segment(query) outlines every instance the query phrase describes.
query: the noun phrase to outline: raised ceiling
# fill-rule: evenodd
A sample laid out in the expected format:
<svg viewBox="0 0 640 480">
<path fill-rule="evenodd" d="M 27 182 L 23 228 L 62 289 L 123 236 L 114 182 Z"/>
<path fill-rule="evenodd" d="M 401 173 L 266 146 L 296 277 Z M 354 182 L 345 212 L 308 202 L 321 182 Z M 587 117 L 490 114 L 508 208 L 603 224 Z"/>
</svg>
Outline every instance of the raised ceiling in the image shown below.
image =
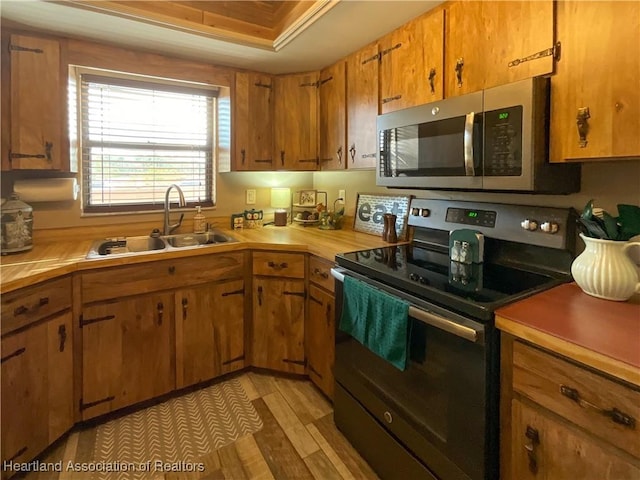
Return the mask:
<svg viewBox="0 0 640 480">
<path fill-rule="evenodd" d="M 277 74 L 315 70 L 326 66 L 373 41 L 424 12 L 438 6 L 442 1 L 361 1 L 357 0 L 277 1 L 179 1 L 145 0 L 125 1 L 79 0 L 43 1 L 1 0 L 0 15 L 15 24 L 76 38 L 84 38 L 159 53 Z"/>
</svg>

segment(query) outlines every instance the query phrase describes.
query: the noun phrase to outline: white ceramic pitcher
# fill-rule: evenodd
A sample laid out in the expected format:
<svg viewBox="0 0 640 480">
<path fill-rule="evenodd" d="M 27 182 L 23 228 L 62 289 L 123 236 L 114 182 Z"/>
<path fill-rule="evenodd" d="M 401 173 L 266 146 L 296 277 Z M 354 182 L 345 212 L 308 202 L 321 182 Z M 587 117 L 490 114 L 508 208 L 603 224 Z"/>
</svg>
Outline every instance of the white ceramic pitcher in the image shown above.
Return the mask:
<svg viewBox="0 0 640 480">
<path fill-rule="evenodd" d="M 585 249 L 574 261 L 571 267 L 571 272 L 575 281 L 585 293 L 600 298 L 609 300 L 622 301 L 628 300 L 635 293 L 640 292 L 640 285 L 637 267 L 626 253 L 632 246 L 640 246 L 640 242 L 627 242 L 597 239 L 580 234 L 585 244 Z"/>
</svg>

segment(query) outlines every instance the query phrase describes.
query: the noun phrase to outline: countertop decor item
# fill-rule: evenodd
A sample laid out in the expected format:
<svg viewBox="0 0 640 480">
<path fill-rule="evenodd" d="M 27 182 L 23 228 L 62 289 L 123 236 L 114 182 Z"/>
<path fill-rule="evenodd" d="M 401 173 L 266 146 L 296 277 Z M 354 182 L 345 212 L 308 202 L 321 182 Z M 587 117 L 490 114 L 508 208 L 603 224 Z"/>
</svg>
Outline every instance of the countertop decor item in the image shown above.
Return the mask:
<svg viewBox="0 0 640 480">
<path fill-rule="evenodd" d="M 640 285 L 637 267 L 628 255 L 629 249 L 635 246 L 640 246 L 640 242 L 628 240 L 640 233 L 640 207 L 630 205 L 618 204 L 619 215 L 617 218 L 600 208 L 595 207 L 592 199 L 585 206 L 578 220 L 578 224 L 582 231 L 580 235 L 585 244 L 585 249 L 573 262 L 571 272 L 576 282 L 584 292 L 598 298 L 617 301 L 626 301 L 635 293 L 640 293 Z"/>
<path fill-rule="evenodd" d="M 337 210 L 336 205 L 339 202 L 344 202 L 343 198 L 339 198 L 334 201 L 333 210 L 322 209 L 319 213 L 320 217 L 320 224 L 318 228 L 324 230 L 336 230 L 341 229 L 344 212 L 344 206 L 339 210 Z"/>
<path fill-rule="evenodd" d="M 16 193 L 12 193 L 8 200 L 3 203 L 1 209 L 1 253 L 4 254 L 21 252 L 32 249 L 33 245 L 33 210 L 31 206 L 22 201 Z"/>
<path fill-rule="evenodd" d="M 271 207 L 275 208 L 274 217 L 274 226 L 287 226 L 288 209 L 291 207 L 291 190 L 288 188 L 271 188 Z"/>
<path fill-rule="evenodd" d="M 356 204 L 356 209 L 353 230 L 371 234 L 381 236 L 384 230 L 384 214 L 389 213 L 397 216 L 397 220 L 395 226 L 398 240 L 403 241 L 407 239 L 407 222 L 409 210 L 409 205 L 413 195 L 399 195 L 358 193 Z"/>
</svg>

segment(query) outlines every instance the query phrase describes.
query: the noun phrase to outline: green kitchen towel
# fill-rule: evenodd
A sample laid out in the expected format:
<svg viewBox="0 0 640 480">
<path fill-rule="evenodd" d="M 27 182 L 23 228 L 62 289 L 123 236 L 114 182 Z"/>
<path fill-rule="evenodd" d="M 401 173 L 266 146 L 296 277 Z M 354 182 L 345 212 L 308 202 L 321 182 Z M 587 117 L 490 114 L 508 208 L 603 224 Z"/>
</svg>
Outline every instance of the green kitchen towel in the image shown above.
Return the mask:
<svg viewBox="0 0 640 480">
<path fill-rule="evenodd" d="M 409 323 L 408 318 L 409 303 L 351 277 L 345 275 L 343 291 L 343 305 L 339 328 L 353 337 L 370 350 L 393 365 L 400 370 L 406 370 Z"/>
</svg>

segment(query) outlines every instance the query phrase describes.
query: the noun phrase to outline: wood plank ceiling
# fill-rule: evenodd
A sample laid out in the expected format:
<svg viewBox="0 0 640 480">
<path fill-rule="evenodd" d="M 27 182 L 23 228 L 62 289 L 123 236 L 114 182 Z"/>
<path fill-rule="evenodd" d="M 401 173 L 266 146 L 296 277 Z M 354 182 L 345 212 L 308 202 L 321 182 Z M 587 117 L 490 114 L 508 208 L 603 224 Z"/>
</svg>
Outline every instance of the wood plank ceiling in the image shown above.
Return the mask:
<svg viewBox="0 0 640 480">
<path fill-rule="evenodd" d="M 196 0 L 192 1 L 144 0 L 118 1 L 92 0 L 57 0 L 58 3 L 119 16 L 230 42 L 276 51 L 283 46 L 291 35 L 293 30 L 300 31 L 317 19 L 324 12 L 331 8 L 339 0 L 321 0 L 317 1 L 301 0 L 267 1 L 210 1 Z"/>
</svg>

